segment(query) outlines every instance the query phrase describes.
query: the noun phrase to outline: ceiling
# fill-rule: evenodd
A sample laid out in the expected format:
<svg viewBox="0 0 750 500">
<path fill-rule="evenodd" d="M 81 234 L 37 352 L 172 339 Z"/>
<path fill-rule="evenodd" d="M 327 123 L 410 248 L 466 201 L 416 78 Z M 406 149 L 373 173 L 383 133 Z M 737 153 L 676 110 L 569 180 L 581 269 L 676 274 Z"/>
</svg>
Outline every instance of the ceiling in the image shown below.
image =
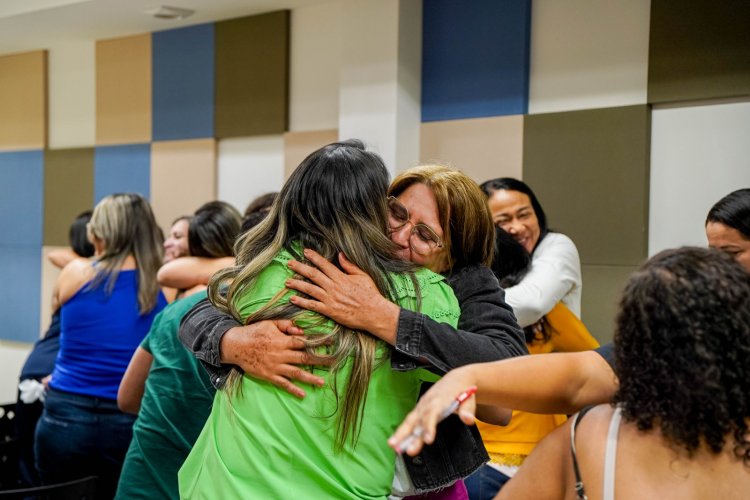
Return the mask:
<svg viewBox="0 0 750 500">
<path fill-rule="evenodd" d="M 156 0 L 0 0 L 0 55 L 40 49 L 48 49 L 65 42 L 91 41 L 175 28 L 272 11 L 297 8 L 332 1 L 328 0 L 165 0 L 164 4 Z M 197 11 L 185 20 L 167 20 L 157 19 L 144 12 L 162 5 L 191 9 Z"/>
</svg>

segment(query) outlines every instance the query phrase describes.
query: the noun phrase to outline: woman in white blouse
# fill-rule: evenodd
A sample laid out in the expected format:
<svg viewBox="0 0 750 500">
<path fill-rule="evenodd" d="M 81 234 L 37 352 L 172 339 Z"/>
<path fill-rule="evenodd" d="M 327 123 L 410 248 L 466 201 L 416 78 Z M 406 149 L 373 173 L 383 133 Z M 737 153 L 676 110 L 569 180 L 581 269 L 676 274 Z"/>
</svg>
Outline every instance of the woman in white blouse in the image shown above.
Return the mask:
<svg viewBox="0 0 750 500">
<path fill-rule="evenodd" d="M 576 247 L 572 240 L 563 234 L 549 231 L 544 211 L 532 190 L 522 181 L 511 178 L 499 178 L 484 182 L 481 187 L 488 196 L 488 202 L 495 224 L 506 231 L 523 246 L 532 257 L 531 267 L 519 283 L 506 289 L 506 300 L 513 308 L 520 326 L 524 327 L 535 324 L 560 301 L 579 318 L 581 313 L 581 296 L 582 284 L 580 258 Z"/>
</svg>

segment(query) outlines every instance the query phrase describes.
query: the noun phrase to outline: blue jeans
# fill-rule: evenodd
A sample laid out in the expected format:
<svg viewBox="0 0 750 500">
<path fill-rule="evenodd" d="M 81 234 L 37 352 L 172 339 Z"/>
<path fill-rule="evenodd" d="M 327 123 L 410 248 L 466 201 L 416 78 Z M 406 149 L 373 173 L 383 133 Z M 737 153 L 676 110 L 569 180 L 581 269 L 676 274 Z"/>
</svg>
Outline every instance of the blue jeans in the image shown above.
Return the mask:
<svg viewBox="0 0 750 500">
<path fill-rule="evenodd" d="M 36 428 L 35 445 L 36 467 L 44 484 L 54 484 L 93 475 L 99 476 L 97 487 L 97 498 L 111 499 L 114 495 L 125 455 L 130 443 L 135 416 L 122 413 L 117 407 L 116 401 L 64 392 L 50 389 L 45 400 L 45 408 Z"/>
<path fill-rule="evenodd" d="M 469 500 L 492 500 L 497 494 L 506 482 L 511 478 L 488 465 L 484 465 L 464 480 L 469 496 Z"/>
</svg>

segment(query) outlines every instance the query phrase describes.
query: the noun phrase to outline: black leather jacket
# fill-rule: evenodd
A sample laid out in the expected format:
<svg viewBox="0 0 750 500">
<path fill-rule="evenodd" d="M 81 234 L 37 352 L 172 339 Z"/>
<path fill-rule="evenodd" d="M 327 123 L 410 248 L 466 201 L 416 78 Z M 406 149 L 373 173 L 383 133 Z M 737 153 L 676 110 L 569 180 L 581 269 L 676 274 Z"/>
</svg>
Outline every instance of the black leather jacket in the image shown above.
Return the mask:
<svg viewBox="0 0 750 500">
<path fill-rule="evenodd" d="M 472 363 L 494 361 L 528 353 L 523 332 L 517 323 L 511 307 L 504 301 L 504 293 L 491 270 L 485 266 L 473 265 L 456 270 L 446 278 L 457 298 L 461 309 L 457 330 L 449 325 L 437 322 L 422 314 L 401 309 L 395 346 L 391 358 L 391 365 L 394 370 L 411 370 L 427 361 L 437 373 L 443 374 L 453 368 Z M 439 425 L 434 444 L 426 447 L 415 457 L 404 457 L 412 481 L 418 492 L 430 491 L 447 485 L 470 474 L 489 459 L 476 426 L 466 426 L 454 414 Z M 211 376 L 212 383 L 218 388 L 222 386 L 231 367 L 220 364 L 219 345 L 223 333 L 239 324 L 232 318 L 215 309 L 206 299 L 194 306 L 182 320 L 179 335 L 183 344 L 201 360 Z M 430 386 L 425 383 L 422 393 Z"/>
</svg>

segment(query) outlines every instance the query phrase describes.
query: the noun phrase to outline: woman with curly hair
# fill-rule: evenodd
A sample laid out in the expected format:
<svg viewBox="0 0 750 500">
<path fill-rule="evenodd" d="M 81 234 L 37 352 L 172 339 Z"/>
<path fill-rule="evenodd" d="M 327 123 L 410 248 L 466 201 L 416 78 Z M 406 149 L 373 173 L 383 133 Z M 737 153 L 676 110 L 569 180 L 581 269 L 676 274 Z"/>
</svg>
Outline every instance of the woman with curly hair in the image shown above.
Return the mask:
<svg viewBox="0 0 750 500">
<path fill-rule="evenodd" d="M 744 498 L 750 490 L 750 322 L 750 281 L 745 270 L 732 257 L 711 249 L 685 248 L 658 253 L 630 278 L 621 300 L 615 339 L 615 365 L 620 384 L 612 405 L 601 405 L 582 412 L 540 443 L 498 498 L 583 498 L 600 499 L 625 498 Z"/>
</svg>

